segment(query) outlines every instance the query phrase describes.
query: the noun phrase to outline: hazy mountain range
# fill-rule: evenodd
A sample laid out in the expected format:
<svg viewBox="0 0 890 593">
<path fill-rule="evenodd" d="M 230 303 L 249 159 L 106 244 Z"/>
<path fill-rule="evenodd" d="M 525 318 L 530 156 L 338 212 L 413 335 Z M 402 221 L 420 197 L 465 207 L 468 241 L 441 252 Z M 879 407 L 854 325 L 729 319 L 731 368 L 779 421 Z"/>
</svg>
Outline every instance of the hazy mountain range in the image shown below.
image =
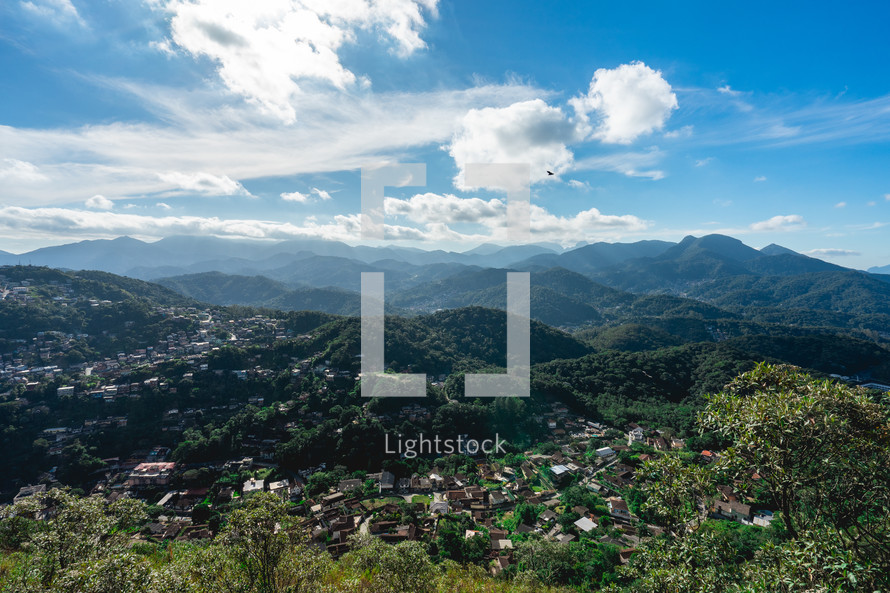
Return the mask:
<svg viewBox="0 0 890 593">
<path fill-rule="evenodd" d="M 410 314 L 475 305 L 503 309 L 506 303 L 506 271 L 531 271 L 531 311 L 534 318 L 555 326 L 599 325 L 644 317 L 693 316 L 703 319 L 744 319 L 764 323 L 855 328 L 882 332 L 890 325 L 890 276 L 847 269 L 773 244 L 757 251 L 731 236 L 710 235 L 698 238 L 690 236 L 677 243 L 650 240 L 631 243 L 595 243 L 564 251 L 555 245 L 541 244 L 503 247 L 487 244 L 463 253 L 392 247 L 350 246 L 341 242 L 310 240 L 277 242 L 236 241 L 203 237 L 171 237 L 151 244 L 127 237 L 45 248 L 19 255 L 0 253 L 0 264 L 20 263 L 71 269 L 96 269 L 156 282 L 186 296 L 213 304 L 262 306 L 288 310 L 313 310 L 342 314 L 359 313 L 361 272 L 385 272 L 386 302 L 392 313 Z"/>
<path fill-rule="evenodd" d="M 429 275 L 454 273 L 462 266 L 527 270 L 561 267 L 586 275 L 597 274 L 625 263 L 633 267 L 642 259 L 651 259 L 652 270 L 666 271 L 673 266 L 677 274 L 695 274 L 697 265 L 728 272 L 733 270 L 772 274 L 782 274 L 843 269 L 839 266 L 808 257 L 775 244 L 756 250 L 733 238 L 720 235 L 709 235 L 701 238 L 687 237 L 679 243 L 651 240 L 628 243 L 597 243 L 566 250 L 555 244 L 538 244 L 507 246 L 484 244 L 465 252 L 435 250 L 431 251 L 402 247 L 351 246 L 341 242 L 312 239 L 275 242 L 223 239 L 211 237 L 177 236 L 150 243 L 127 237 L 110 240 L 94 240 L 43 248 L 20 254 L 0 252 L 0 265 L 12 264 L 39 265 L 72 270 L 93 269 L 148 280 L 185 274 L 211 271 L 250 276 L 261 274 L 291 285 L 319 286 L 326 285 L 350 288 L 354 271 L 377 271 L 400 272 L 407 278 L 417 276 L 421 282 Z M 345 280 L 329 277 L 334 267 L 340 267 Z M 871 273 L 890 273 L 889 265 L 870 269 Z M 330 280 L 324 285 L 317 277 L 321 274 Z"/>
</svg>

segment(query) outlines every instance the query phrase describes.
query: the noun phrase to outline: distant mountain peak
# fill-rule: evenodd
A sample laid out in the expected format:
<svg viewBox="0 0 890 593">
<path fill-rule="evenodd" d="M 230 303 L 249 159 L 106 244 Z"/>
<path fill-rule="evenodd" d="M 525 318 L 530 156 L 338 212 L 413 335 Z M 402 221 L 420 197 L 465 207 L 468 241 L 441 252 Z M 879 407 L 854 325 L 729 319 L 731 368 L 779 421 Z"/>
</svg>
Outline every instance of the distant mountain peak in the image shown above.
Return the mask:
<svg viewBox="0 0 890 593">
<path fill-rule="evenodd" d="M 762 256 L 761 252 L 746 245 L 740 240 L 722 234 L 712 234 L 699 237 L 695 237 L 691 235 L 684 237 L 682 241 L 662 254 L 661 259 L 671 259 L 698 251 L 707 251 L 722 257 L 741 262 L 747 261 Z"/>
<path fill-rule="evenodd" d="M 799 255 L 798 253 L 790 249 L 780 245 L 772 243 L 759 250 L 762 254 L 769 256 L 787 254 Z"/>
</svg>

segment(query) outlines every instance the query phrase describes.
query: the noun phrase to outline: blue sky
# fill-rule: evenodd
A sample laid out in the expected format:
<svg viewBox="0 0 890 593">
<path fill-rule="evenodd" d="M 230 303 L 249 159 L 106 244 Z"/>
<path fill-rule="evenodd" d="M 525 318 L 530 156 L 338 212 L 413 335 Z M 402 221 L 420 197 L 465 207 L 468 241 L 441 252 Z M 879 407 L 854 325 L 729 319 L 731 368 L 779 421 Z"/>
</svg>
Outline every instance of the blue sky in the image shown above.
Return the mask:
<svg viewBox="0 0 890 593">
<path fill-rule="evenodd" d="M 705 3 L 595 3 L 279 0 L 250 4 L 234 0 L 13 0 L 0 6 L 0 249 L 15 252 L 76 240 L 130 235 L 149 240 L 178 233 L 275 239 L 309 236 L 358 242 L 361 167 L 382 163 L 426 162 L 427 186 L 386 189 L 388 236 L 404 245 L 465 250 L 487 240 L 504 242 L 504 196 L 491 188 L 465 188 L 461 173 L 467 162 L 529 162 L 532 172 L 532 240 L 571 246 L 580 242 L 666 239 L 722 231 L 758 248 L 772 242 L 858 269 L 890 263 L 890 47 L 885 28 L 890 16 L 887 4 L 746 3 L 743 8 Z"/>
</svg>

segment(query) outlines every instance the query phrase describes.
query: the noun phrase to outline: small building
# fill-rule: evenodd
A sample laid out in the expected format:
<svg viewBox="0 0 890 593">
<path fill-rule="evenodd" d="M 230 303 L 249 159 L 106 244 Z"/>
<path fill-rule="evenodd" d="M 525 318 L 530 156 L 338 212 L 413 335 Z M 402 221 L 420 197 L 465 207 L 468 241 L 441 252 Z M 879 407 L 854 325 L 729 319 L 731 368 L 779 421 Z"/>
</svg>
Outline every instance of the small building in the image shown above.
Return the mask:
<svg viewBox="0 0 890 593">
<path fill-rule="evenodd" d="M 269 491 L 278 495 L 284 499 L 289 498 L 290 494 L 290 488 L 289 484 L 287 480 L 278 481 L 269 483 Z"/>
<path fill-rule="evenodd" d="M 597 524 L 587 517 L 583 517 L 574 522 L 574 525 L 580 530 L 584 532 L 589 532 L 597 528 Z"/>
<path fill-rule="evenodd" d="M 337 491 L 343 493 L 352 490 L 357 489 L 362 487 L 363 483 L 360 479 L 348 479 L 342 480 L 338 483 Z"/>
<path fill-rule="evenodd" d="M 629 509 L 625 501 L 618 497 L 610 497 L 607 502 L 612 516 L 620 519 L 629 520 L 631 517 Z"/>
<path fill-rule="evenodd" d="M 393 491 L 395 484 L 395 476 L 390 472 L 386 471 L 382 471 L 380 475 L 379 486 L 380 492 L 389 491 Z"/>
<path fill-rule="evenodd" d="M 263 492 L 265 484 L 263 480 L 256 480 L 254 477 L 244 482 L 242 492 L 245 496 L 246 495 L 257 492 Z"/>
<path fill-rule="evenodd" d="M 752 510 L 750 506 L 736 501 L 727 502 L 719 501 L 715 505 L 715 514 L 723 518 L 750 524 L 751 520 Z"/>
<path fill-rule="evenodd" d="M 12 502 L 17 503 L 29 497 L 44 493 L 46 492 L 46 486 L 42 483 L 37 485 L 31 485 L 22 487 L 14 498 Z"/>
<path fill-rule="evenodd" d="M 171 462 L 148 462 L 138 464 L 132 471 L 128 480 L 128 485 L 132 487 L 163 487 L 169 485 L 171 481 L 175 463 Z"/>
<path fill-rule="evenodd" d="M 765 527 L 769 527 L 774 518 L 774 515 L 772 511 L 762 510 L 755 513 L 753 519 L 753 523 L 758 526 Z"/>
</svg>

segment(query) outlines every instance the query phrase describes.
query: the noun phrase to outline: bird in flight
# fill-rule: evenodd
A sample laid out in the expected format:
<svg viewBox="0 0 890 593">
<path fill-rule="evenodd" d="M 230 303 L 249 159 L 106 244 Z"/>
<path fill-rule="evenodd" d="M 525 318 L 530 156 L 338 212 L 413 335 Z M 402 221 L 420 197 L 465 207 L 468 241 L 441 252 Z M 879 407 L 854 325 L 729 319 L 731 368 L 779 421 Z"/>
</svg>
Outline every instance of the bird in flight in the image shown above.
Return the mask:
<svg viewBox="0 0 890 593">
<path fill-rule="evenodd" d="M 555 174 L 552 171 L 548 170 L 546 171 L 549 176 L 553 176 Z"/>
</svg>

